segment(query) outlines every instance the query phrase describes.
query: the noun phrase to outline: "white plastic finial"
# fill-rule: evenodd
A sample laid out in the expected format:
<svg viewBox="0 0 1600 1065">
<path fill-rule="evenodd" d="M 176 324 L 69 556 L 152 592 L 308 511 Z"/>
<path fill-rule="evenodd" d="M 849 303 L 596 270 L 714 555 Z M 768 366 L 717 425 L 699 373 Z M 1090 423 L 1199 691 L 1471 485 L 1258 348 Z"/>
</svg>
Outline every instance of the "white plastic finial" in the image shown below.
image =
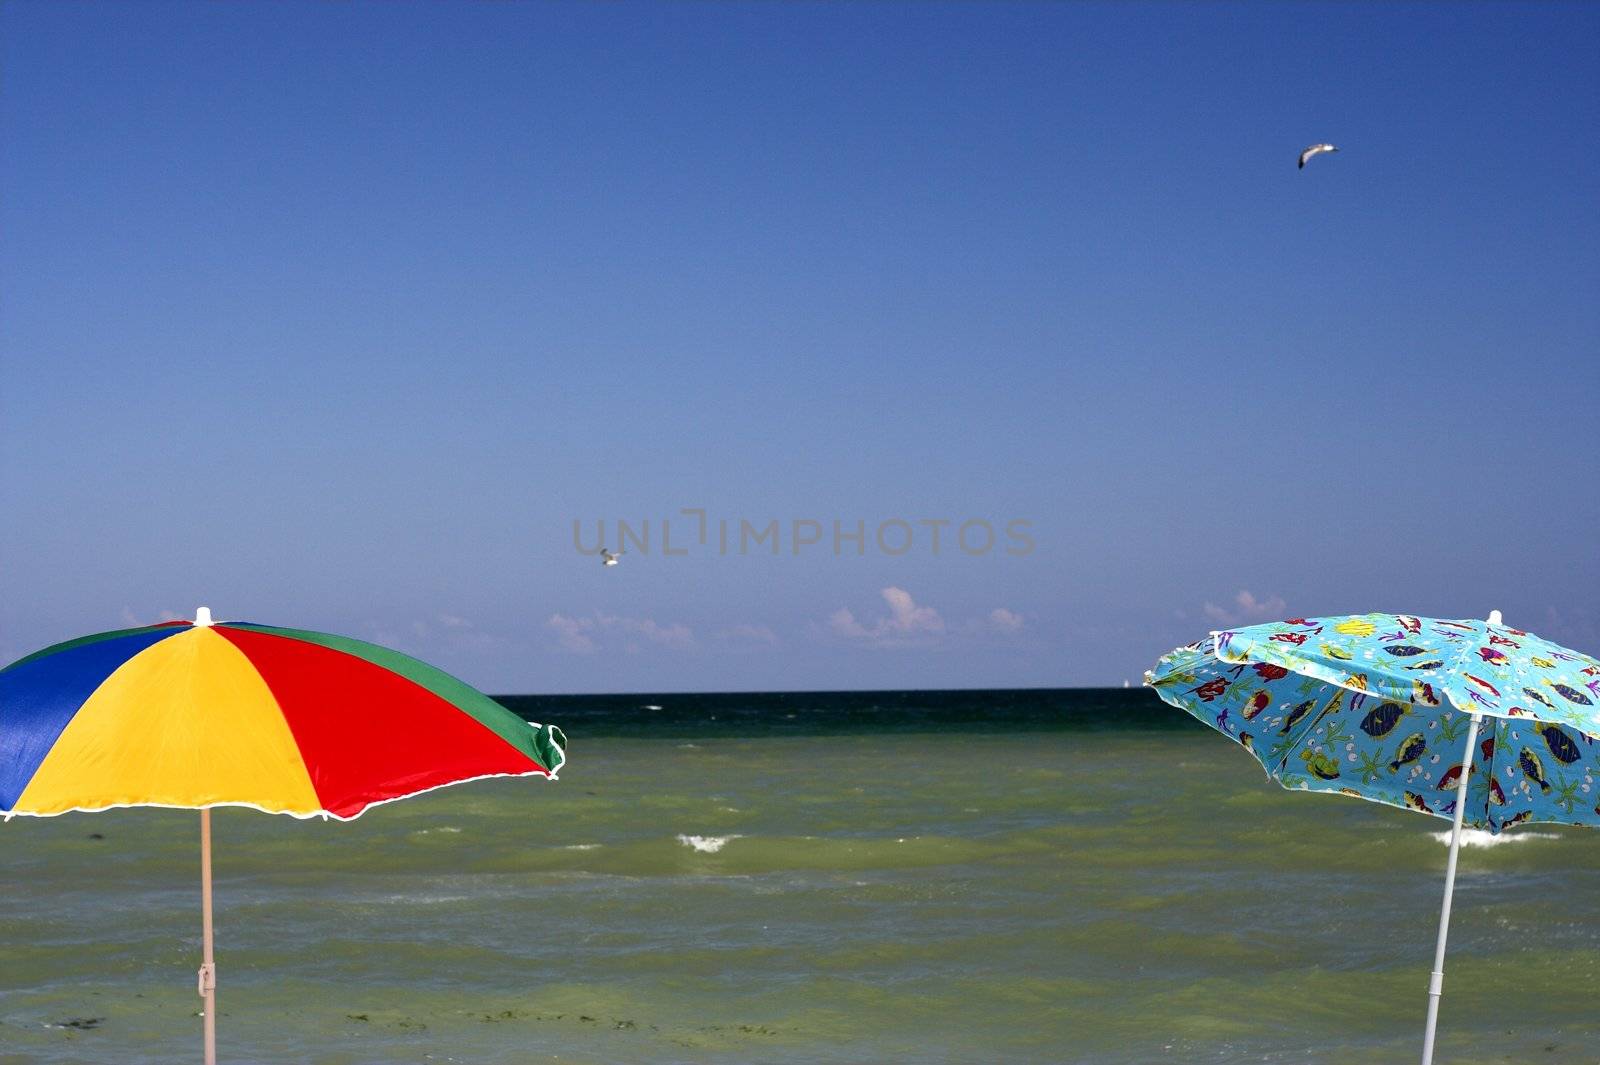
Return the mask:
<svg viewBox="0 0 1600 1065">
<path fill-rule="evenodd" d="M 1502 612 L 1498 610 L 1492 610 L 1487 620 L 1488 625 L 1503 626 Z"/>
<path fill-rule="evenodd" d="M 208 627 L 214 625 L 210 608 L 205 606 L 201 606 L 197 608 L 195 619 L 193 623 L 195 627 Z"/>
</svg>

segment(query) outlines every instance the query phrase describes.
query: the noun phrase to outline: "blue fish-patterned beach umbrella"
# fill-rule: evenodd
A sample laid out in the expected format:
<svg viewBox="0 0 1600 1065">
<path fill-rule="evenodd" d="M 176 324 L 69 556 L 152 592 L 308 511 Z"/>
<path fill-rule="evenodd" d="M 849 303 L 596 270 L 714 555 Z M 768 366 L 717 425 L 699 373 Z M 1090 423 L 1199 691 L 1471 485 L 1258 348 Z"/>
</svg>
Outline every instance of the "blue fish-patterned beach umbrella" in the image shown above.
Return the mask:
<svg viewBox="0 0 1600 1065">
<path fill-rule="evenodd" d="M 1423 1064 L 1431 1065 L 1448 925 L 1462 825 L 1494 832 L 1529 821 L 1600 826 L 1600 665 L 1600 661 L 1503 624 L 1498 610 L 1487 621 L 1445 620 L 1390 614 L 1304 618 L 1211 633 L 1211 637 L 1163 656 L 1145 680 L 1162 697 L 1249 750 L 1284 788 L 1341 793 L 1452 819 L 1453 825 L 1434 969 L 1431 976 Z"/>
</svg>

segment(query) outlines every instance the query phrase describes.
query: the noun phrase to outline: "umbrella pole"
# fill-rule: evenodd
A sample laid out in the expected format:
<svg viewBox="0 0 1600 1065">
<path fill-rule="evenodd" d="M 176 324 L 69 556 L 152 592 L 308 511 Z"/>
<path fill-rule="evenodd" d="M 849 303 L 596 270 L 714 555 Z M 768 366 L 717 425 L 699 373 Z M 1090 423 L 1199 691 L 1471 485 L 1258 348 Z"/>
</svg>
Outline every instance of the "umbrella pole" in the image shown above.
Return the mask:
<svg viewBox="0 0 1600 1065">
<path fill-rule="evenodd" d="M 1476 743 L 1482 716 L 1474 712 L 1471 719 L 1458 785 L 1442 906 L 1433 969 L 1430 976 L 1429 997 L 1422 1065 L 1432 1065 L 1438 1011 L 1442 994 L 1443 974 L 1447 937 L 1464 813 L 1468 795 L 1468 779 L 1476 748 Z"/>
<path fill-rule="evenodd" d="M 213 919 L 210 809 L 201 809 L 202 900 L 203 932 L 203 963 L 198 972 L 198 992 L 204 1000 L 204 1065 L 216 1065 L 216 1040 L 215 969 L 213 951 Z"/>
</svg>

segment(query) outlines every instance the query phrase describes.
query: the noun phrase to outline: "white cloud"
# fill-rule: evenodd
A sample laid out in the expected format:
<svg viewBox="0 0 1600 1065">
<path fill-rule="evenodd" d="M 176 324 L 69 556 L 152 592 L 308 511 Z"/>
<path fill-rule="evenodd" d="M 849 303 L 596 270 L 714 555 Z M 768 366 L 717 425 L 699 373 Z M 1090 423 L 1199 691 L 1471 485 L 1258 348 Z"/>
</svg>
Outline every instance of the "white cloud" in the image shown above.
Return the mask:
<svg viewBox="0 0 1600 1065">
<path fill-rule="evenodd" d="M 728 643 L 775 645 L 778 641 L 778 637 L 768 626 L 753 624 L 737 624 L 717 631 L 714 635 L 717 640 Z"/>
<path fill-rule="evenodd" d="M 993 609 L 988 616 L 988 621 L 991 628 L 1001 632 L 1018 632 L 1024 627 L 1024 619 L 1022 615 L 1003 607 Z"/>
<path fill-rule="evenodd" d="M 945 625 L 937 610 L 930 607 L 918 607 L 909 593 L 896 587 L 882 589 L 882 595 L 892 611 L 891 627 L 894 631 L 906 633 L 923 632 L 943 632 Z"/>
<path fill-rule="evenodd" d="M 911 595 L 903 589 L 890 586 L 880 592 L 890 611 L 889 615 L 880 617 L 870 625 L 862 624 L 848 608 L 840 608 L 829 617 L 828 627 L 836 635 L 852 639 L 888 642 L 903 642 L 911 638 L 942 634 L 945 629 L 944 621 L 935 608 L 918 606 Z"/>
<path fill-rule="evenodd" d="M 618 618 L 613 620 L 622 627 L 623 631 L 633 635 L 642 636 L 650 642 L 677 649 L 686 649 L 694 644 L 694 638 L 691 630 L 681 622 L 662 626 L 652 619 Z"/>
<path fill-rule="evenodd" d="M 864 621 L 848 608 L 842 607 L 828 616 L 825 631 L 834 636 L 882 647 L 923 646 L 951 639 L 979 639 L 1014 636 L 1025 628 L 1026 620 L 1023 614 L 1005 607 L 996 607 L 982 615 L 970 617 L 958 623 L 948 623 L 936 608 L 917 603 L 909 592 L 896 586 L 879 591 L 890 611 L 887 615 Z"/>
<path fill-rule="evenodd" d="M 426 619 L 414 619 L 409 622 L 407 635 L 397 637 L 394 633 L 386 631 L 375 641 L 386 646 L 412 646 L 422 653 L 443 648 L 453 651 L 465 651 L 477 653 L 492 651 L 505 647 L 509 641 L 503 636 L 477 629 L 472 621 L 463 617 L 447 613 L 439 613 L 430 621 Z"/>
<path fill-rule="evenodd" d="M 1274 595 L 1259 600 L 1250 590 L 1239 590 L 1229 607 L 1221 607 L 1208 601 L 1204 605 L 1202 612 L 1207 619 L 1223 625 L 1230 625 L 1271 620 L 1282 618 L 1285 612 L 1286 604 L 1284 598 Z"/>
<path fill-rule="evenodd" d="M 614 637 L 620 639 L 626 650 L 637 650 L 642 646 L 639 641 L 676 650 L 687 650 L 695 645 L 694 633 L 684 624 L 677 622 L 664 625 L 650 618 L 637 618 L 609 615 L 596 611 L 593 615 L 578 617 L 553 614 L 545 626 L 555 634 L 558 645 L 564 650 L 575 653 L 594 653 L 605 640 Z"/>
<path fill-rule="evenodd" d="M 996 607 L 984 615 L 972 617 L 958 624 L 948 624 L 936 608 L 918 604 L 907 590 L 892 586 L 879 590 L 890 613 L 865 622 L 844 606 L 835 611 L 827 618 L 826 631 L 834 636 L 882 647 L 924 646 L 950 638 L 978 639 L 1018 633 L 1025 627 L 1025 620 L 1022 614 L 1004 607 Z"/>
<path fill-rule="evenodd" d="M 852 611 L 842 607 L 829 616 L 828 626 L 836 635 L 855 638 L 869 638 L 872 634 L 856 620 Z"/>
<path fill-rule="evenodd" d="M 590 634 L 595 628 L 593 620 L 572 618 L 556 613 L 547 622 L 545 626 L 556 633 L 558 644 L 565 650 L 575 653 L 593 653 L 599 648 Z"/>
</svg>

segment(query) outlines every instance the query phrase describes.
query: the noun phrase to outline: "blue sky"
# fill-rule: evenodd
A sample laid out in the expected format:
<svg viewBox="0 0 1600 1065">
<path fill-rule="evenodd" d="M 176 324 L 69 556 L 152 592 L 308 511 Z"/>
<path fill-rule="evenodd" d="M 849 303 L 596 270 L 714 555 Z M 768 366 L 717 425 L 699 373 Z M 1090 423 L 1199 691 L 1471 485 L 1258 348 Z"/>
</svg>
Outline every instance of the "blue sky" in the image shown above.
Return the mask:
<svg viewBox="0 0 1600 1065">
<path fill-rule="evenodd" d="M 1272 616 L 1390 610 L 1455 617 L 1488 613 L 1592 652 L 1600 647 L 1600 221 L 1600 179 L 1583 146 L 1600 124 L 1600 10 L 1582 5 L 114 4 L 7 2 L 0 21 L 0 660 L 69 636 L 212 606 L 218 615 L 337 631 L 395 644 L 497 692 L 1117 684 L 1211 627 Z M 574 548 L 573 527 L 621 520 L 653 526 L 652 546 L 608 570 Z M 739 521 L 780 524 L 780 551 L 737 549 Z M 949 540 L 969 520 L 997 530 L 995 549 L 967 554 Z M 660 523 L 683 545 L 698 519 L 706 511 L 709 543 L 664 557 Z M 915 537 L 905 554 L 880 551 L 874 531 L 898 519 Z M 832 522 L 867 529 L 866 551 L 832 552 Z M 819 521 L 824 543 L 792 550 L 794 521 Z M 1296 172 L 1297 150 L 1322 139 L 1342 148 Z M 1033 550 L 1007 554 L 1009 521 L 1025 521 Z M 716 550 L 721 519 L 736 529 L 731 551 Z"/>
</svg>

